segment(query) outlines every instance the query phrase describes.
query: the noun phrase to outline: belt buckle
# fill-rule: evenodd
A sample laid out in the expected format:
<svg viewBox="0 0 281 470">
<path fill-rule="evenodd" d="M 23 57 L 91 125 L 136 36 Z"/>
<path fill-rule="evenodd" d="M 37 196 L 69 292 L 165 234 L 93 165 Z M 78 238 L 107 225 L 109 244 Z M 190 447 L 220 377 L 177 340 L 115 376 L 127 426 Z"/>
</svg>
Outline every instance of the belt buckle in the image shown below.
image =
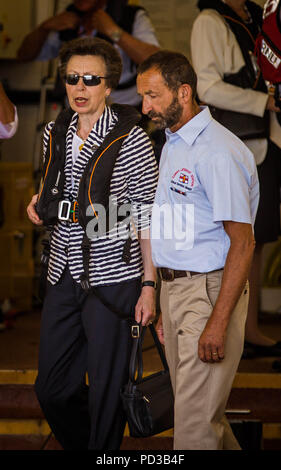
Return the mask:
<svg viewBox="0 0 281 470">
<path fill-rule="evenodd" d="M 131 334 L 132 338 L 139 338 L 140 334 L 140 330 L 139 325 L 132 325 L 131 330 Z"/>
<path fill-rule="evenodd" d="M 58 219 L 63 221 L 67 221 L 70 219 L 71 203 L 71 202 L 67 200 L 63 200 L 59 202 L 58 211 Z"/>
<path fill-rule="evenodd" d="M 168 282 L 170 282 L 174 281 L 175 277 L 175 274 L 173 269 L 167 268 L 160 268 L 159 271 L 160 276 L 161 280 Z M 163 272 L 165 272 L 165 274 L 163 277 Z M 167 273 L 167 278 L 166 276 Z"/>
</svg>

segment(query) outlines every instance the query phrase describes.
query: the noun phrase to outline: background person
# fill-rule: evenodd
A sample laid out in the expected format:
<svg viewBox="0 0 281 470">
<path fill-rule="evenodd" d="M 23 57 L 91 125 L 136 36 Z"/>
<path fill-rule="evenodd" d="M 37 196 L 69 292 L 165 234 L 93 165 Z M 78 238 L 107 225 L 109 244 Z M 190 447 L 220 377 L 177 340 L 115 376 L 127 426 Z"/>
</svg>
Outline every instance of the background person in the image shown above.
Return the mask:
<svg viewBox="0 0 281 470">
<path fill-rule="evenodd" d="M 140 7 L 127 5 L 127 0 L 75 0 L 65 11 L 46 20 L 24 38 L 23 42 L 18 52 L 18 58 L 22 60 L 48 60 L 58 57 L 59 50 L 63 42 L 81 36 L 99 36 L 114 44 L 121 56 L 123 65 L 123 69 L 119 85 L 112 93 L 111 100 L 115 102 L 136 105 L 140 104 L 140 99 L 136 92 L 136 65 L 140 63 L 151 54 L 159 50 L 159 44 L 152 24 L 145 10 Z"/>
<path fill-rule="evenodd" d="M 18 120 L 17 109 L 9 99 L 6 94 L 2 84 L 0 81 L 0 139 L 8 139 L 12 137 L 16 133 L 18 125 Z"/>
<path fill-rule="evenodd" d="M 200 0 L 197 5 L 201 11 L 193 25 L 191 37 L 191 48 L 193 65 L 198 77 L 198 95 L 200 100 L 205 103 L 221 109 L 242 113 L 240 119 L 247 115 L 247 124 L 241 124 L 243 130 L 247 127 L 252 128 L 255 119 L 264 117 L 268 111 L 279 114 L 280 110 L 276 105 L 274 97 L 268 94 L 267 88 L 257 68 L 253 53 L 255 45 L 255 39 L 262 25 L 262 8 L 253 2 L 242 0 Z M 260 187 L 260 200 L 255 225 L 256 246 L 249 278 L 250 286 L 250 294 L 249 307 L 246 325 L 246 339 L 244 357 L 281 355 L 281 341 L 277 342 L 263 334 L 258 325 L 258 318 L 262 254 L 263 244 L 277 240 L 280 233 L 280 195 L 281 173 L 281 150 L 274 142 L 265 136 L 259 137 L 254 133 L 251 138 L 246 138 L 244 142 L 254 154 L 258 171 Z M 248 81 L 247 77 L 251 77 L 252 83 L 250 87 L 248 83 L 243 85 L 244 80 Z M 270 125 L 265 129 L 269 135 L 274 126 Z"/>
<path fill-rule="evenodd" d="M 149 240 L 147 234 L 150 221 L 150 209 L 153 202 L 157 181 L 157 167 L 150 141 L 144 131 L 139 126 L 134 126 L 124 141 L 117 156 L 110 184 L 110 195 L 115 198 L 118 205 L 131 203 L 140 240 L 133 238 L 129 253 L 129 260 L 123 260 L 123 254 L 126 240 L 109 234 L 105 234 L 91 240 L 89 250 L 89 282 L 96 292 L 88 294 L 81 286 L 81 279 L 84 269 L 81 243 L 84 239 L 84 232 L 79 223 L 58 220 L 53 230 L 48 268 L 48 286 L 42 313 L 38 372 L 35 387 L 40 404 L 53 432 L 65 450 L 81 449 L 117 450 L 121 444 L 126 420 L 120 398 L 120 390 L 128 378 L 131 337 L 129 317 L 145 325 L 155 317 L 155 288 L 148 285 L 142 285 L 141 280 L 155 282 L 155 270 L 151 261 Z M 94 38 L 80 38 L 66 44 L 60 53 L 61 73 L 65 78 L 68 100 L 74 113 L 66 135 L 65 181 L 63 199 L 69 201 L 77 199 L 79 182 L 95 148 L 100 146 L 108 134 L 118 123 L 118 113 L 105 104 L 107 97 L 119 81 L 121 70 L 121 59 L 116 50 L 105 40 Z M 30 220 L 37 225 L 43 224 L 36 212 L 37 195 L 35 195 L 27 209 Z M 52 134 L 53 122 L 47 125 L 44 136 L 44 156 Z M 87 371 L 89 380 L 89 392 L 84 379 Z M 129 228 L 120 227 L 122 233 Z M 114 310 L 118 310 L 120 317 Z"/>
<path fill-rule="evenodd" d="M 143 112 L 148 115 L 157 126 L 166 128 L 167 141 L 163 148 L 160 163 L 160 175 L 152 215 L 151 238 L 153 264 L 159 269 L 162 280 L 160 301 L 162 314 L 157 325 L 160 340 L 164 342 L 175 398 L 174 449 L 201 450 L 238 449 L 239 445 L 224 415 L 224 411 L 243 349 L 244 333 L 248 302 L 248 276 L 254 248 L 253 226 L 259 197 L 257 172 L 253 155 L 239 139 L 213 119 L 207 107 L 200 108 L 196 102 L 196 74 L 184 55 L 168 51 L 160 51 L 139 65 L 137 82 L 138 91 L 143 98 Z M 174 231 L 170 237 L 171 225 Z"/>
</svg>

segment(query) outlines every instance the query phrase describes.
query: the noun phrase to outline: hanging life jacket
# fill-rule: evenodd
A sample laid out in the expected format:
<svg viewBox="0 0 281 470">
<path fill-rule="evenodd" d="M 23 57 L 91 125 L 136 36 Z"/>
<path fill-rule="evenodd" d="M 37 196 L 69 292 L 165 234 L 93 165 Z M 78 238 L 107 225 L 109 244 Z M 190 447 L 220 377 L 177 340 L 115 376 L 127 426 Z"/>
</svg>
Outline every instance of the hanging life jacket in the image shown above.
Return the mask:
<svg viewBox="0 0 281 470">
<path fill-rule="evenodd" d="M 281 0 L 267 0 L 263 12 L 263 22 L 262 29 L 257 38 L 255 51 L 258 63 L 263 75 L 264 79 L 269 81 L 275 88 L 274 96 L 276 106 L 281 109 Z M 281 113 L 276 113 L 276 118 L 281 126 Z"/>
<path fill-rule="evenodd" d="M 87 164 L 80 180 L 77 200 L 65 199 L 63 195 L 65 179 L 66 134 L 74 112 L 70 109 L 63 110 L 58 116 L 50 133 L 43 170 L 42 180 L 37 202 L 36 210 L 44 225 L 52 232 L 54 225 L 59 221 L 78 222 L 84 230 L 84 235 L 82 245 L 84 273 L 80 278 L 82 287 L 86 290 L 90 290 L 89 275 L 90 247 L 90 240 L 95 237 L 97 233 L 88 233 L 87 228 L 94 219 L 100 217 L 97 207 L 101 206 L 105 209 L 106 219 L 105 223 L 94 225 L 98 228 L 98 237 L 110 230 L 110 214 L 116 210 L 116 205 L 110 197 L 110 183 L 117 156 L 124 140 L 141 117 L 135 108 L 128 105 L 114 104 L 110 107 L 118 114 L 118 121 L 112 130 L 108 133 L 103 142 L 94 152 Z M 130 253 L 131 237 L 125 241 L 123 252 L 123 261 L 129 264 L 130 260 Z M 45 242 L 43 253 L 41 260 L 47 267 L 50 248 L 50 244 Z M 117 218 L 119 223 L 126 215 Z"/>
<path fill-rule="evenodd" d="M 274 84 L 281 82 L 281 0 L 267 0 L 263 12 L 263 20 L 262 29 L 257 38 L 255 52 L 257 56 L 258 63 L 263 75 L 264 79 Z"/>
</svg>

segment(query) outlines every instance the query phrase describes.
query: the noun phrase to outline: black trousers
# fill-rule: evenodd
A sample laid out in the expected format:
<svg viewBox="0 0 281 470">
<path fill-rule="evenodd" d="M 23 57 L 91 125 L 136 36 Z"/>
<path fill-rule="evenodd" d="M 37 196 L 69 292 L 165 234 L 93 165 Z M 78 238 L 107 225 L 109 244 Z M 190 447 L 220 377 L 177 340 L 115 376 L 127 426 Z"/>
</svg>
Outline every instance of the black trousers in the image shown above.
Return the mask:
<svg viewBox="0 0 281 470">
<path fill-rule="evenodd" d="M 44 414 L 56 438 L 65 450 L 117 450 L 121 446 L 126 421 L 120 398 L 120 388 L 128 381 L 128 368 L 131 346 L 130 321 L 121 319 L 104 305 L 94 294 L 88 295 L 72 278 L 67 267 L 58 284 L 48 286 L 42 314 L 40 340 L 38 374 L 35 385 L 35 390 Z M 134 318 L 134 308 L 140 294 L 141 282 L 140 279 L 100 288 L 101 294 L 126 314 Z M 86 385 L 86 372 L 88 373 L 89 385 Z"/>
<path fill-rule="evenodd" d="M 268 142 L 268 150 L 264 160 L 257 168 L 259 178 L 260 190 L 260 198 L 255 223 L 255 238 L 257 243 L 266 243 L 276 241 L 280 235 L 280 200 L 281 178 L 281 149 L 270 140 Z"/>
</svg>

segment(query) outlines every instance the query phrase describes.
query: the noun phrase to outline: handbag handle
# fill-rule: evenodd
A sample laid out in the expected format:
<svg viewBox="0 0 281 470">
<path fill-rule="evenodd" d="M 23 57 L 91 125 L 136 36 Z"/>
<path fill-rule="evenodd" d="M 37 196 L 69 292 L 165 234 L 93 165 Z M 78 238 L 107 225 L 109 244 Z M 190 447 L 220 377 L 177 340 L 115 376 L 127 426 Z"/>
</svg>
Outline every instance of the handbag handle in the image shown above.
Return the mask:
<svg viewBox="0 0 281 470">
<path fill-rule="evenodd" d="M 132 329 L 135 327 L 139 327 L 139 334 L 136 336 L 132 334 L 133 340 L 132 348 L 129 367 L 129 378 L 132 383 L 138 383 L 142 380 L 143 372 L 143 366 L 142 347 L 144 335 L 145 335 L 146 327 L 141 325 L 137 323 L 134 323 Z M 152 323 L 149 327 L 151 333 L 158 351 L 161 361 L 165 370 L 168 370 L 168 364 L 160 342 L 157 335 L 155 328 Z"/>
<path fill-rule="evenodd" d="M 161 360 L 164 368 L 166 370 L 168 370 L 168 365 L 165 354 L 164 354 L 162 346 L 160 342 L 154 326 L 152 323 L 150 326 L 149 324 L 149 328 L 153 338 L 159 354 Z"/>
</svg>

